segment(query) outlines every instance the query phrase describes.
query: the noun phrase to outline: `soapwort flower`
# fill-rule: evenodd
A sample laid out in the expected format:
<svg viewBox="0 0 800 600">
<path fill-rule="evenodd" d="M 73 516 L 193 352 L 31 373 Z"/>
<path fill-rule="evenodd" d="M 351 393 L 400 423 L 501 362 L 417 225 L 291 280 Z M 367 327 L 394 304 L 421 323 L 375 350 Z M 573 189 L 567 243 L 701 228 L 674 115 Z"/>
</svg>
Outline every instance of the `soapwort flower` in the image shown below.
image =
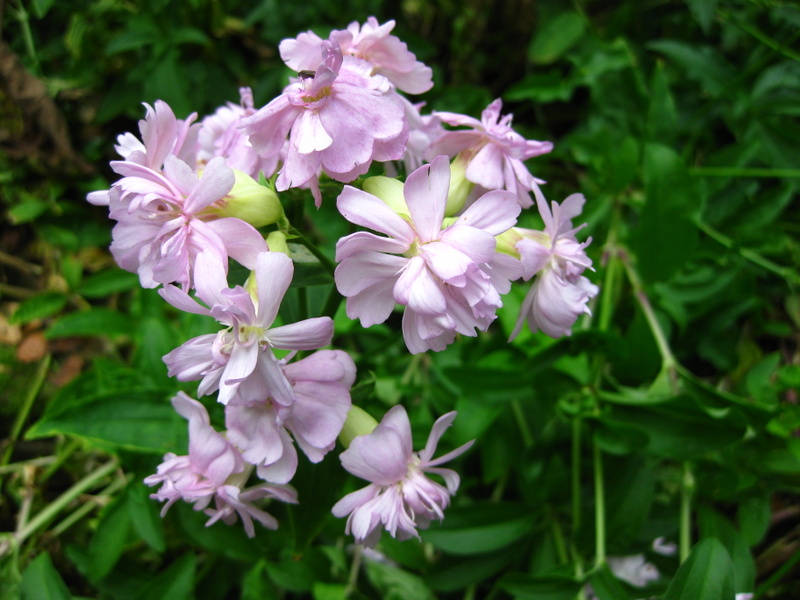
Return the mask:
<svg viewBox="0 0 800 600">
<path fill-rule="evenodd" d="M 337 517 L 347 517 L 346 532 L 353 535 L 358 543 L 373 547 L 378 541 L 383 527 L 394 537 L 403 540 L 419 536 L 417 530 L 427 528 L 432 520 L 442 520 L 451 496 L 455 494 L 460 483 L 460 477 L 454 470 L 438 467 L 463 453 L 474 443 L 469 442 L 438 458 L 433 458 L 439 439 L 457 416 L 455 411 L 443 415 L 434 424 L 424 449 L 418 452 L 413 451 L 410 423 L 405 408 L 398 404 L 388 411 L 380 423 L 371 433 L 354 438 L 349 448 L 339 456 L 343 466 L 350 473 L 370 482 L 366 487 L 346 495 L 333 506 L 332 513 Z M 434 474 L 444 478 L 444 486 L 430 479 L 427 474 Z"/>
<path fill-rule="evenodd" d="M 291 282 L 294 270 L 291 258 L 280 252 L 262 252 L 257 257 L 254 271 L 256 284 L 255 298 L 242 286 L 228 287 L 223 266 L 211 255 L 204 252 L 197 256 L 195 281 L 198 297 L 207 304 L 207 308 L 176 287 L 169 284 L 160 290 L 161 295 L 172 305 L 184 311 L 211 316 L 226 327 L 218 333 L 195 337 L 163 357 L 171 375 L 182 381 L 202 379 L 197 393 L 204 395 L 219 390 L 218 401 L 226 405 L 235 396 L 246 403 L 270 398 L 287 407 L 295 401 L 295 393 L 272 349 L 295 350 L 315 350 L 331 342 L 334 322 L 328 317 L 311 318 L 296 323 L 272 327 L 282 300 Z"/>
<path fill-rule="evenodd" d="M 347 313 L 350 318 L 358 318 L 365 327 L 385 321 L 397 303 L 406 306 L 403 317 L 403 334 L 408 349 L 413 353 L 444 349 L 459 333 L 475 337 L 475 329 L 485 330 L 495 317 L 496 309 L 502 305 L 500 294 L 508 291 L 511 279 L 519 277 L 517 260 L 495 252 L 495 236 L 515 225 L 520 208 L 510 193 L 498 190 L 487 193 L 476 201 L 451 224 L 442 229 L 450 179 L 450 167 L 447 158 L 443 156 L 409 174 L 403 189 L 403 197 L 393 202 L 405 215 L 399 215 L 384 200 L 347 185 L 338 199 L 337 208 L 348 221 L 388 235 L 384 238 L 369 232 L 358 232 L 344 237 L 337 242 L 335 281 L 338 289 L 347 299 Z"/>
<path fill-rule="evenodd" d="M 515 194 L 521 207 L 527 208 L 533 205 L 529 192 L 535 190 L 543 181 L 534 177 L 528 170 L 523 161 L 532 157 L 551 152 L 553 146 L 551 142 L 525 139 L 511 127 L 513 115 L 500 116 L 502 101 L 496 98 L 482 113 L 480 121 L 472 117 L 455 113 L 436 111 L 432 114 L 444 123 L 454 126 L 463 126 L 469 129 L 447 131 L 432 144 L 428 152 L 429 156 L 443 154 L 453 157 L 462 152 L 467 162 L 466 179 L 488 190 L 505 189 Z"/>
<path fill-rule="evenodd" d="M 181 391 L 172 401 L 175 410 L 189 422 L 189 453 L 185 456 L 179 456 L 168 452 L 155 474 L 143 479 L 148 486 L 162 485 L 150 498 L 166 502 L 161 513 L 163 517 L 173 503 L 181 499 L 193 504 L 195 510 L 202 510 L 211 518 L 205 525 L 209 526 L 218 520 L 231 524 L 241 517 L 247 535 L 252 538 L 255 534 L 253 518 L 269 529 L 277 529 L 278 523 L 274 517 L 256 506 L 253 502 L 266 498 L 271 498 L 291 503 L 297 503 L 297 492 L 290 486 L 261 482 L 250 487 L 244 487 L 253 468 L 245 463 L 238 449 L 211 426 L 208 414 L 204 406 Z"/>
</svg>

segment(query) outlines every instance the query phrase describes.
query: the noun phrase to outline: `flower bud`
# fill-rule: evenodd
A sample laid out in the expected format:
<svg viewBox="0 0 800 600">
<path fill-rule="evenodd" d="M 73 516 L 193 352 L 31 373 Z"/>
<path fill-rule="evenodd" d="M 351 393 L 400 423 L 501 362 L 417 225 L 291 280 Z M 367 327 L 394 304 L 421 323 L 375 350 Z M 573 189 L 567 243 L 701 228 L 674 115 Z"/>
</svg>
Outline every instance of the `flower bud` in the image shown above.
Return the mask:
<svg viewBox="0 0 800 600">
<path fill-rule="evenodd" d="M 523 238 L 518 228 L 514 227 L 504 232 L 499 235 L 495 236 L 496 242 L 496 250 L 497 252 L 509 255 L 518 259 L 520 258 L 520 254 L 515 245 Z"/>
<path fill-rule="evenodd" d="M 281 231 L 274 231 L 269 233 L 266 239 L 268 247 L 271 252 L 281 252 L 290 256 L 290 251 L 287 242 L 286 235 Z"/>
<path fill-rule="evenodd" d="M 383 176 L 375 176 L 364 180 L 362 187 L 364 191 L 379 198 L 395 212 L 404 217 L 410 218 L 410 213 L 405 201 L 403 192 L 404 184 L 399 180 Z"/>
<path fill-rule="evenodd" d="M 471 153 L 459 153 L 450 165 L 451 175 L 448 196 L 445 211 L 445 216 L 452 216 L 457 214 L 463 207 L 467 198 L 476 184 L 466 179 L 466 168 L 472 157 Z"/>
<path fill-rule="evenodd" d="M 377 427 L 378 423 L 372 416 L 358 406 L 353 405 L 349 410 L 346 421 L 338 437 L 339 440 L 345 448 L 349 448 L 350 444 L 354 438 L 371 433 Z"/>
<path fill-rule="evenodd" d="M 283 217 L 283 210 L 275 190 L 260 184 L 244 172 L 233 169 L 235 180 L 234 186 L 229 193 L 211 207 L 212 211 L 222 217 L 233 217 L 238 218 L 257 228 L 278 222 Z"/>
</svg>

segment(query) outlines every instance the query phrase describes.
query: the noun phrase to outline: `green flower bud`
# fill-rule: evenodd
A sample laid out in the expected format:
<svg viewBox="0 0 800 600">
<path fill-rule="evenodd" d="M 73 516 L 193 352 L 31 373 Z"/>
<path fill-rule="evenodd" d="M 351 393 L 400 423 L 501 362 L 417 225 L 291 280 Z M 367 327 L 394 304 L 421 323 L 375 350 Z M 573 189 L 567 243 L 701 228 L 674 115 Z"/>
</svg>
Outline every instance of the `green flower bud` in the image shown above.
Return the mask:
<svg viewBox="0 0 800 600">
<path fill-rule="evenodd" d="M 509 255 L 519 259 L 520 255 L 516 247 L 516 243 L 523 239 L 523 237 L 516 228 L 512 228 L 496 236 L 496 250 L 497 252 Z"/>
<path fill-rule="evenodd" d="M 222 217 L 236 217 L 257 228 L 278 222 L 283 216 L 283 210 L 277 195 L 271 188 L 261 185 L 247 174 L 234 169 L 235 179 L 235 184 L 229 193 L 211 207 L 209 211 Z"/>
<path fill-rule="evenodd" d="M 281 231 L 274 231 L 269 233 L 266 239 L 269 250 L 273 252 L 281 252 L 290 256 L 290 251 L 287 242 L 286 235 Z"/>
<path fill-rule="evenodd" d="M 463 207 L 468 196 L 476 184 L 466 179 L 466 168 L 472 156 L 466 153 L 459 153 L 450 165 L 451 175 L 448 196 L 445 211 L 445 216 L 452 216 L 458 213 Z"/>
<path fill-rule="evenodd" d="M 410 219 L 410 213 L 405 201 L 403 190 L 404 184 L 399 180 L 383 176 L 376 176 L 368 178 L 363 182 L 362 189 L 366 192 L 375 196 L 385 202 L 392 210 L 400 215 Z"/>
<path fill-rule="evenodd" d="M 376 420 L 364 410 L 357 406 L 353 405 L 348 413 L 346 421 L 340 433 L 338 438 L 344 447 L 348 448 L 355 437 L 362 435 L 366 435 L 372 432 L 378 424 Z"/>
</svg>

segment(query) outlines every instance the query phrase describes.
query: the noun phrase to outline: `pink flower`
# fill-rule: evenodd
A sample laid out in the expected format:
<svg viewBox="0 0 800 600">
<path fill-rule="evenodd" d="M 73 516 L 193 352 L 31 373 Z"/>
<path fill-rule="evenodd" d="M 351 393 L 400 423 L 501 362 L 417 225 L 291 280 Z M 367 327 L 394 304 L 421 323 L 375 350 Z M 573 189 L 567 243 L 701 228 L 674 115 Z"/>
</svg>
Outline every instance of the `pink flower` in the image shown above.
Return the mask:
<svg viewBox="0 0 800 600">
<path fill-rule="evenodd" d="M 251 89 L 243 86 L 240 90 L 240 105 L 229 103 L 217 109 L 215 113 L 203 119 L 198 135 L 197 162 L 203 165 L 216 156 L 224 156 L 229 167 L 244 172 L 257 180 L 261 172 L 268 178 L 276 171 L 279 155 L 263 158 L 256 153 L 240 126 L 243 119 L 255 114 Z"/>
<path fill-rule="evenodd" d="M 355 365 L 348 355 L 342 351 L 322 350 L 294 363 L 286 364 L 286 360 L 280 361 L 280 365 L 295 394 L 295 401 L 287 407 L 268 398 L 246 403 L 234 398 L 225 408 L 229 439 L 241 449 L 245 460 L 258 466 L 258 474 L 263 479 L 278 483 L 286 483 L 293 477 L 297 464 L 297 454 L 289 436 L 289 432 L 312 463 L 317 463 L 333 448 L 344 423 L 351 405 L 349 390 L 355 379 Z"/>
<path fill-rule="evenodd" d="M 166 502 L 162 510 L 162 517 L 175 501 L 182 499 L 193 504 L 196 510 L 203 510 L 212 518 L 205 524 L 209 526 L 220 519 L 230 524 L 241 518 L 248 536 L 253 537 L 255 533 L 252 519 L 256 520 L 269 529 L 277 529 L 278 521 L 269 514 L 255 506 L 252 502 L 264 498 L 274 498 L 284 502 L 297 503 L 296 491 L 290 486 L 281 486 L 262 483 L 243 489 L 252 468 L 246 468 L 240 452 L 212 427 L 205 406 L 181 392 L 171 400 L 176 411 L 189 421 L 189 456 L 178 456 L 168 453 L 154 475 L 145 478 L 144 483 L 150 486 L 163 485 L 151 498 Z M 213 499 L 215 508 L 208 507 Z"/>
<path fill-rule="evenodd" d="M 394 19 L 380 26 L 375 17 L 370 16 L 362 27 L 356 21 L 349 24 L 347 30 L 336 30 L 331 32 L 330 37 L 338 43 L 344 56 L 350 55 L 368 62 L 372 67 L 372 74 L 384 75 L 396 88 L 408 93 L 419 94 L 428 91 L 432 86 L 432 70 L 416 59 L 415 55 L 407 49 L 407 45 L 394 36 L 390 34 L 395 25 Z M 279 46 L 281 56 L 288 66 L 296 71 L 313 70 L 318 63 L 319 49 L 324 40 L 310 31 L 299 35 L 296 39 L 284 39 Z"/>
<path fill-rule="evenodd" d="M 288 149 L 276 183 L 278 191 L 309 184 L 318 205 L 321 201 L 317 180 L 320 170 L 337 181 L 348 182 L 367 172 L 372 161 L 396 160 L 402 157 L 408 133 L 402 102 L 383 76 L 371 76 L 369 64 L 352 57 L 343 57 L 337 42 L 326 41 L 321 44 L 321 54 L 310 73 L 300 73 L 301 77 L 285 89 L 283 94 L 242 122 L 251 144 L 263 158 L 275 157 L 281 152 L 288 134 Z"/>
<path fill-rule="evenodd" d="M 481 197 L 450 225 L 442 230 L 450 178 L 450 167 L 446 157 L 440 157 L 409 175 L 403 189 L 408 220 L 394 212 L 384 201 L 363 191 L 347 186 L 338 198 L 337 207 L 344 217 L 354 223 L 384 233 L 390 237 L 381 237 L 369 232 L 358 232 L 341 239 L 337 244 L 335 281 L 338 289 L 347 299 L 347 313 L 350 318 L 358 318 L 365 327 L 385 321 L 397 303 L 404 305 L 403 332 L 407 347 L 412 353 L 444 349 L 458 333 L 475 337 L 475 329 L 485 330 L 495 317 L 496 309 L 502 305 L 500 294 L 508 291 L 510 279 L 519 277 L 517 261 L 495 252 L 495 236 L 513 226 L 521 209 L 512 195 L 503 191 L 490 192 Z"/>
<path fill-rule="evenodd" d="M 184 311 L 212 316 L 227 327 L 216 334 L 204 335 L 190 340 L 164 357 L 170 374 L 182 381 L 202 379 L 197 393 L 204 395 L 219 389 L 218 401 L 225 405 L 235 397 L 246 403 L 257 401 L 270 397 L 283 406 L 290 406 L 295 400 L 295 393 L 272 349 L 297 350 L 313 350 L 330 343 L 333 333 L 333 321 L 328 317 L 307 319 L 297 323 L 272 327 L 282 300 L 291 282 L 294 270 L 291 259 L 283 253 L 263 252 L 258 255 L 255 267 L 257 299 L 240 285 L 229 290 L 223 266 L 213 256 L 203 252 L 197 256 L 195 282 L 198 296 L 210 307 L 204 307 L 183 291 L 169 284 L 160 290 L 161 295 L 172 305 Z"/>
<path fill-rule="evenodd" d="M 585 202 L 584 195 L 572 194 L 561 205 L 552 201 L 552 212 L 538 188 L 535 193 L 540 214 L 545 224 L 544 232 L 519 229 L 514 230 L 521 238 L 516 244 L 523 268 L 523 276 L 526 280 L 538 274 L 523 303 L 518 321 L 510 339 L 516 337 L 526 319 L 530 330 L 534 332 L 540 329 L 553 338 L 570 335 L 572 326 L 581 314 L 591 314 L 586 303 L 598 293 L 598 287 L 581 274 L 586 268 L 591 269 L 592 262 L 584 251 L 592 239 L 579 243 L 574 234 L 585 225 L 572 228 L 571 219 L 579 215 Z"/>
<path fill-rule="evenodd" d="M 124 177 L 113 185 L 110 195 L 110 217 L 118 222 L 112 232 L 111 252 L 122 269 L 138 273 L 143 287 L 152 288 L 161 283 L 176 282 L 185 288 L 191 287 L 194 261 L 201 250 L 214 255 L 221 264 L 226 264 L 229 256 L 249 268 L 253 268 L 257 254 L 267 249 L 264 239 L 252 226 L 236 218 L 221 218 L 203 212 L 215 203 L 224 199 L 234 185 L 234 174 L 221 157 L 214 158 L 201 173 L 194 172 L 187 164 L 174 155 L 169 155 L 165 160 L 163 173 L 129 161 L 115 161 L 111 166 Z"/>
<path fill-rule="evenodd" d="M 343 467 L 352 474 L 371 482 L 367 487 L 347 495 L 334 505 L 332 512 L 337 518 L 347 516 L 346 534 L 352 533 L 358 543 L 373 547 L 380 538 L 381 529 L 385 528 L 392 536 L 402 540 L 418 536 L 417 528 L 426 529 L 433 519 L 442 520 L 450 498 L 458 489 L 460 478 L 454 470 L 437 467 L 461 454 L 473 445 L 472 441 L 436 459 L 432 458 L 440 437 L 455 419 L 456 412 L 446 413 L 435 422 L 424 449 L 413 453 L 410 423 L 406 411 L 400 404 L 387 412 L 379 425 L 369 434 L 356 437 L 340 457 Z M 428 479 L 427 473 L 439 475 L 445 480 L 445 486 Z"/>
<path fill-rule="evenodd" d="M 168 156 L 173 155 L 190 165 L 195 164 L 195 147 L 200 124 L 192 124 L 198 116 L 195 112 L 185 120 L 177 119 L 169 105 L 158 99 L 154 108 L 145 103 L 146 117 L 138 122 L 142 141 L 130 132 L 118 136 L 115 149 L 124 160 L 157 172 L 161 172 Z M 109 189 L 90 193 L 86 198 L 91 204 L 109 206 Z M 116 163 L 112 162 L 112 169 Z"/>
<path fill-rule="evenodd" d="M 501 99 L 496 99 L 484 110 L 480 121 L 468 116 L 447 112 L 433 112 L 434 116 L 453 126 L 465 126 L 472 129 L 445 132 L 430 148 L 429 156 L 444 154 L 452 157 L 459 153 L 467 153 L 469 162 L 465 173 L 468 180 L 486 189 L 505 189 L 514 193 L 523 209 L 533 205 L 529 195 L 543 181 L 533 177 L 524 164 L 524 160 L 552 151 L 552 143 L 525 139 L 511 128 L 512 114 L 500 117 Z"/>
</svg>

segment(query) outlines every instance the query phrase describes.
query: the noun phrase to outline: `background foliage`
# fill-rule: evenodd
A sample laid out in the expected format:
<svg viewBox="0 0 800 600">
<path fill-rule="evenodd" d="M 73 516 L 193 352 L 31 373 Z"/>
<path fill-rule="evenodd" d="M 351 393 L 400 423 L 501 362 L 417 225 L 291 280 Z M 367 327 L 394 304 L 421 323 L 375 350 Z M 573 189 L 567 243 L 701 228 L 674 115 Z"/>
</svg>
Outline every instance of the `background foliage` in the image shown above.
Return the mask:
<svg viewBox="0 0 800 600">
<path fill-rule="evenodd" d="M 355 1 L 302 3 L 195 0 L 15 1 L 3 4 L 0 58 L 0 186 L 5 220 L 0 235 L 1 486 L 0 598 L 316 598 L 577 598 L 587 582 L 600 598 L 729 599 L 740 592 L 785 599 L 800 596 L 800 410 L 798 188 L 800 148 L 800 8 L 777 0 L 506 2 Z M 443 441 L 449 449 L 476 437 L 476 448 L 458 461 L 463 484 L 443 524 L 423 533 L 423 542 L 397 542 L 384 535 L 379 555 L 354 553 L 329 507 L 358 483 L 344 478 L 335 455 L 298 473 L 299 507 L 274 507 L 283 527 L 248 540 L 238 527 L 203 527 L 202 515 L 178 505 L 162 521 L 142 482 L 167 451 L 185 451 L 185 424 L 166 401 L 183 385 L 167 378 L 161 356 L 191 336 L 208 331 L 202 316 L 178 314 L 153 291 L 139 289 L 136 276 L 116 269 L 107 251 L 111 228 L 104 211 L 85 203 L 86 192 L 109 187 L 115 135 L 135 129 L 144 101 L 167 100 L 180 118 L 236 99 L 239 85 L 252 85 L 258 105 L 278 94 L 289 73 L 276 52 L 280 40 L 311 28 L 323 34 L 370 15 L 398 21 L 396 33 L 434 71 L 435 87 L 423 97 L 429 108 L 478 115 L 491 99 L 501 96 L 525 137 L 555 141 L 555 151 L 532 166 L 553 201 L 579 190 L 587 196 L 586 217 L 601 292 L 589 318 L 562 341 L 526 333 L 506 344 L 525 290 L 516 288 L 489 334 L 414 358 L 406 353 L 395 321 L 366 330 L 337 313 L 335 347 L 347 350 L 359 366 L 353 400 L 377 416 L 401 400 L 408 408 L 416 431 L 423 432 L 438 415 L 455 408 L 460 416 Z M 283 311 L 317 315 L 332 283 L 328 273 L 298 280 Z M 641 591 L 614 576 L 609 557 L 643 553 L 663 576 Z M 328 198 L 305 222 L 328 251 L 347 228 Z M 681 544 L 677 556 L 662 556 L 651 549 L 657 536 Z M 294 223 L 302 209 L 287 196 Z"/>
</svg>

